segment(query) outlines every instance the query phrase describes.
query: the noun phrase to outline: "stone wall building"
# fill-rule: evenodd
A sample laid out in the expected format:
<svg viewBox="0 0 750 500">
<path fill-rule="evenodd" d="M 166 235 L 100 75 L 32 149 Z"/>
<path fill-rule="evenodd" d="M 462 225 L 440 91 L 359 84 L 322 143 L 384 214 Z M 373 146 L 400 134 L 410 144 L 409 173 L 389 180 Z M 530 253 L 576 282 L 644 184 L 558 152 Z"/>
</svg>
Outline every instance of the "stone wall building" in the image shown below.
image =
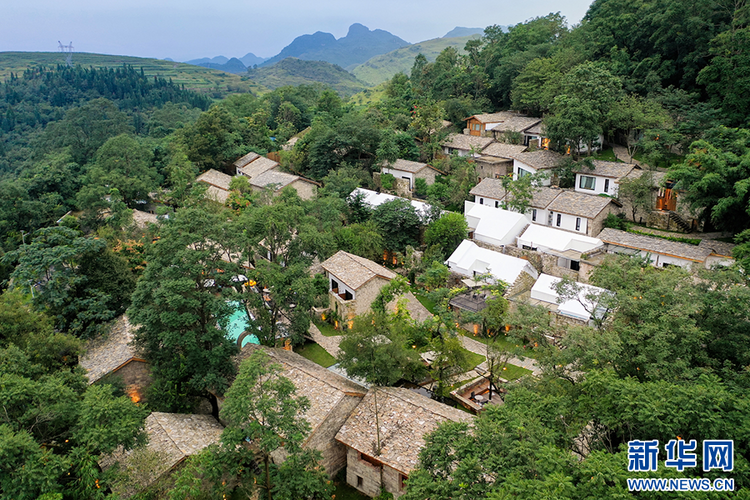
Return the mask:
<svg viewBox="0 0 750 500">
<path fill-rule="evenodd" d="M 408 190 L 413 191 L 415 187 L 415 183 L 417 179 L 424 179 L 427 185 L 431 185 L 435 182 L 437 175 L 444 175 L 444 173 L 436 169 L 429 164 L 412 161 L 397 159 L 392 165 L 383 165 L 380 171 L 384 174 L 391 174 L 397 179 L 402 179 L 408 181 Z"/>
<path fill-rule="evenodd" d="M 615 199 L 604 196 L 594 196 L 573 191 L 563 191 L 547 206 L 548 221 L 547 225 L 560 229 L 571 231 L 587 235 L 591 237 L 597 237 L 604 227 L 604 221 L 610 213 L 615 214 L 620 213 L 620 204 Z"/>
<path fill-rule="evenodd" d="M 377 409 L 380 428 L 380 454 L 376 453 L 377 445 L 375 391 L 371 389 L 337 433 L 336 438 L 347 449 L 347 482 L 361 492 L 373 498 L 380 493 L 382 466 L 383 487 L 397 498 L 405 492 L 405 481 L 418 464 L 418 455 L 424 445 L 424 436 L 433 431 L 443 422 L 462 422 L 468 424 L 473 423 L 473 416 L 465 412 L 448 406 L 403 388 L 377 388 Z"/>
<path fill-rule="evenodd" d="M 203 173 L 196 178 L 196 182 L 201 182 L 209 186 L 206 192 L 206 197 L 222 204 L 225 203 L 229 194 L 229 188 L 232 177 L 228 175 L 213 169 L 210 169 Z"/>
</svg>

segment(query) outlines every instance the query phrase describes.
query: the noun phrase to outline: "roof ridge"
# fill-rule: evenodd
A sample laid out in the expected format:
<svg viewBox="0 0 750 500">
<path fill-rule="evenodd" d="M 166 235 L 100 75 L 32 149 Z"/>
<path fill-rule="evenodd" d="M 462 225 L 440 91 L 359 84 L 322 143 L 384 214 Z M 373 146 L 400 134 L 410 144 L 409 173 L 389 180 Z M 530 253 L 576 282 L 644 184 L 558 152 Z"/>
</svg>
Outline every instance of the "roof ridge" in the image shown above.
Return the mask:
<svg viewBox="0 0 750 500">
<path fill-rule="evenodd" d="M 159 416 L 162 415 L 167 415 L 170 413 L 162 412 L 152 412 L 151 416 L 154 415 L 158 425 L 162 430 L 166 436 L 172 443 L 178 451 L 184 455 L 188 455 L 188 453 L 181 448 L 172 438 L 167 430 L 162 423 Z"/>
</svg>

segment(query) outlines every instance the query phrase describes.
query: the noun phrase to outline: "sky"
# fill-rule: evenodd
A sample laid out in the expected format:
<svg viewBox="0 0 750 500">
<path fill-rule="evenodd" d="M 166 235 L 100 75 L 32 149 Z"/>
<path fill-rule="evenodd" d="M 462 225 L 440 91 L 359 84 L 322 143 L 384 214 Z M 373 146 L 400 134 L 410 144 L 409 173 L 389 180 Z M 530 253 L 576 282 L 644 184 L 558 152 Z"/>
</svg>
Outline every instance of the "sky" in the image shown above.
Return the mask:
<svg viewBox="0 0 750 500">
<path fill-rule="evenodd" d="M 336 38 L 345 36 L 351 23 L 360 23 L 371 29 L 383 29 L 411 43 L 441 37 L 456 26 L 483 28 L 493 24 L 510 25 L 553 12 L 561 12 L 571 25 L 580 22 L 592 0 L 539 0 L 532 2 L 513 0 L 499 0 L 463 4 L 454 0 L 287 0 L 280 2 L 244 0 L 71 0 L 54 2 L 50 0 L 5 0 L 0 17 L 0 51 L 58 51 L 58 40 L 66 45 L 72 42 L 74 52 L 84 52 L 173 59 L 179 61 L 216 56 L 241 57 L 250 52 L 262 57 L 274 56 L 299 35 L 320 31 L 332 33 Z"/>
</svg>

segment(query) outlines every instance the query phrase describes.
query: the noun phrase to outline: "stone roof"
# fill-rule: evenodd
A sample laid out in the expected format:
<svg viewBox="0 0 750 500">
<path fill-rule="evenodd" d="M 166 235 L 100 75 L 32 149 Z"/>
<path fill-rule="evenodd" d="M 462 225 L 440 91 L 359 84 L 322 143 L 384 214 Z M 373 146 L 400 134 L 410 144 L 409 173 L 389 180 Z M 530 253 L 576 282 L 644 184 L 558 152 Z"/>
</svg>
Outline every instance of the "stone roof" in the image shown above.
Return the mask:
<svg viewBox="0 0 750 500">
<path fill-rule="evenodd" d="M 147 450 L 157 454 L 159 460 L 147 478 L 142 478 L 141 484 L 129 484 L 126 491 L 120 493 L 126 498 L 145 488 L 189 456 L 197 453 L 206 447 L 219 441 L 224 428 L 212 415 L 180 414 L 153 412 L 146 418 L 145 429 L 148 436 Z M 99 463 L 104 470 L 118 461 L 125 466 L 128 460 L 138 460 L 138 454 L 133 450 L 125 452 L 120 449 L 111 454 L 102 458 Z"/>
<path fill-rule="evenodd" d="M 226 201 L 229 195 L 229 191 L 218 188 L 214 186 L 209 186 L 205 194 L 205 197 L 213 200 L 218 202 L 222 204 L 226 203 Z"/>
<path fill-rule="evenodd" d="M 709 255 L 714 251 L 706 246 L 692 245 L 685 243 L 671 241 L 661 238 L 630 233 L 623 231 L 609 228 L 605 228 L 597 237 L 605 243 L 616 246 L 629 248 L 651 253 L 655 253 L 703 263 Z"/>
<path fill-rule="evenodd" d="M 256 159 L 260 157 L 260 155 L 251 151 L 234 162 L 234 167 L 240 168 L 245 166 Z"/>
<path fill-rule="evenodd" d="M 262 188 L 269 187 L 273 185 L 276 189 L 280 189 L 301 178 L 299 176 L 275 170 L 269 170 L 249 179 L 252 186 Z"/>
<path fill-rule="evenodd" d="M 474 417 L 466 412 L 448 406 L 403 388 L 386 387 L 377 389 L 378 409 L 380 428 L 381 455 L 375 457 L 373 451 L 376 445 L 374 391 L 370 390 L 341 428 L 335 438 L 347 446 L 376 459 L 406 475 L 418 466 L 418 455 L 424 445 L 424 436 L 433 431 L 443 422 L 463 422 L 472 424 Z"/>
<path fill-rule="evenodd" d="M 505 111 L 496 113 L 475 115 L 466 119 L 474 118 L 484 124 L 498 124 L 490 129 L 498 132 L 507 131 L 521 132 L 542 121 L 540 118 L 528 117 L 515 112 Z"/>
<path fill-rule="evenodd" d="M 563 158 L 563 155 L 549 150 L 540 149 L 535 151 L 518 153 L 512 158 L 526 164 L 538 170 L 543 169 L 551 169 L 557 167 Z"/>
<path fill-rule="evenodd" d="M 501 201 L 505 200 L 507 192 L 502 185 L 502 179 L 485 178 L 470 191 L 470 195 L 481 196 Z M 533 208 L 546 209 L 549 204 L 563 191 L 559 188 L 543 187 L 539 187 L 534 190 L 533 197 L 529 206 Z"/>
<path fill-rule="evenodd" d="M 613 199 L 605 196 L 597 196 L 566 190 L 561 192 L 546 208 L 551 211 L 564 213 L 576 216 L 592 219 L 601 213 L 609 204 L 613 202 Z"/>
<path fill-rule="evenodd" d="M 280 349 L 268 348 L 248 343 L 235 358 L 235 362 L 239 364 L 257 350 L 263 350 L 269 354 L 274 362 L 281 365 L 281 375 L 289 379 L 296 387 L 296 395 L 307 397 L 310 403 L 310 407 L 304 415 L 313 431 L 321 425 L 344 397 L 349 396 L 363 397 L 366 392 L 364 387 L 309 360 L 296 353 Z"/>
<path fill-rule="evenodd" d="M 94 383 L 123 365 L 133 359 L 142 359 L 131 342 L 133 341 L 133 328 L 126 315 L 122 315 L 116 321 L 109 332 L 104 336 L 91 341 L 86 346 L 86 353 L 78 362 L 87 372 L 87 376 L 90 384 Z"/>
<path fill-rule="evenodd" d="M 575 169 L 574 173 L 619 179 L 627 175 L 637 168 L 635 164 L 631 164 L 598 160 L 593 160 L 594 169 L 590 169 L 588 166 L 582 165 Z"/>
<path fill-rule="evenodd" d="M 665 180 L 667 176 L 667 172 L 655 171 L 643 170 L 633 168 L 628 174 L 621 178 L 614 181 L 618 183 L 624 179 L 632 179 L 634 180 L 639 178 L 646 174 L 652 175 L 653 181 L 653 186 L 663 186 Z"/>
<path fill-rule="evenodd" d="M 380 168 L 385 168 L 389 169 L 396 170 L 413 173 L 417 173 L 425 168 L 431 168 L 434 170 L 438 170 L 425 163 L 418 162 L 401 159 L 397 159 L 391 166 L 385 165 Z"/>
<path fill-rule="evenodd" d="M 480 152 L 486 147 L 494 141 L 494 139 L 490 137 L 482 137 L 463 134 L 450 134 L 441 145 L 445 147 L 456 149 L 469 151 L 473 149 L 476 152 Z"/>
<path fill-rule="evenodd" d="M 535 135 L 539 135 L 539 136 L 543 135 L 543 122 L 540 121 L 540 122 L 533 126 L 527 129 L 526 132 L 528 134 Z"/>
<path fill-rule="evenodd" d="M 133 220 L 139 228 L 146 228 L 150 224 L 158 224 L 158 217 L 154 214 L 138 210 L 133 210 Z"/>
<path fill-rule="evenodd" d="M 203 173 L 196 178 L 196 182 L 203 182 L 221 189 L 225 190 L 229 190 L 229 186 L 232 178 L 231 176 L 218 171 L 213 169 L 209 169 L 209 170 Z"/>
<path fill-rule="evenodd" d="M 244 166 L 238 168 L 241 173 L 251 179 L 251 180 L 270 170 L 276 169 L 279 165 L 278 163 L 263 156 L 258 156 L 257 158 Z"/>
<path fill-rule="evenodd" d="M 714 240 L 706 239 L 702 239 L 699 245 L 699 247 L 710 249 L 714 255 L 729 257 L 732 257 L 732 251 L 736 245 L 731 243 Z"/>
<path fill-rule="evenodd" d="M 339 251 L 321 264 L 323 269 L 337 277 L 343 283 L 351 289 L 356 290 L 369 281 L 377 276 L 387 280 L 391 280 L 397 276 L 395 273 L 372 261 L 343 251 Z"/>
<path fill-rule="evenodd" d="M 527 150 L 527 146 L 501 143 L 495 142 L 487 146 L 482 152 L 483 155 L 498 157 L 508 159 L 510 159 L 514 156 Z"/>
</svg>

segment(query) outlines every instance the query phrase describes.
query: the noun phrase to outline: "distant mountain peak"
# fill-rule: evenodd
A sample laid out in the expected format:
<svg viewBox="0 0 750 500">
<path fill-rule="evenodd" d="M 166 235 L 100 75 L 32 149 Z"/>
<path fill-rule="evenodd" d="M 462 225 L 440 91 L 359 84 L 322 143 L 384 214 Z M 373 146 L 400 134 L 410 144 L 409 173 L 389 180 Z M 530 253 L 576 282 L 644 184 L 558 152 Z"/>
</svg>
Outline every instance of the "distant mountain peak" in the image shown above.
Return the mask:
<svg viewBox="0 0 750 500">
<path fill-rule="evenodd" d="M 456 27 L 441 38 L 449 38 L 462 37 L 469 36 L 477 34 L 483 34 L 484 30 L 483 28 Z"/>
</svg>

